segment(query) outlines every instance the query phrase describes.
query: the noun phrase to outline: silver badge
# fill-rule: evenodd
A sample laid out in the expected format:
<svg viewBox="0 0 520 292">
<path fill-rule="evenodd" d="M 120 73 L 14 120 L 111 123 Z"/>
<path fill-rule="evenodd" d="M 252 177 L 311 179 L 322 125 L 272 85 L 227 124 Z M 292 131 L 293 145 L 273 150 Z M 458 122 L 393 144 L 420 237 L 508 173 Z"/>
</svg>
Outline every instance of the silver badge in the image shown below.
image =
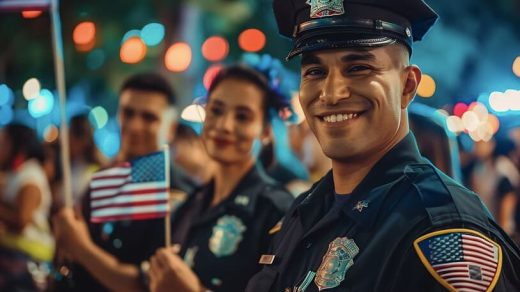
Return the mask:
<svg viewBox="0 0 520 292">
<path fill-rule="evenodd" d="M 333 16 L 337 15 L 341 15 L 345 13 L 343 5 L 343 0 L 307 0 L 306 4 L 311 5 L 310 16 L 312 18 L 320 18 Z"/>
<path fill-rule="evenodd" d="M 209 241 L 209 248 L 214 255 L 218 257 L 227 256 L 233 254 L 237 250 L 238 246 L 241 241 L 243 237 L 242 235 L 246 228 L 241 219 L 235 216 L 225 215 L 218 219 L 217 224 L 213 228 L 211 237 Z"/>
<path fill-rule="evenodd" d="M 320 291 L 337 287 L 344 280 L 346 272 L 354 263 L 353 258 L 359 253 L 359 249 L 354 240 L 343 237 L 338 237 L 329 243 L 328 249 L 317 272 L 314 282 L 318 287 Z"/>
<path fill-rule="evenodd" d="M 363 201 L 358 201 L 354 207 L 353 206 L 353 210 L 357 210 L 358 212 L 362 212 L 364 208 L 367 208 L 369 202 L 365 200 L 361 200 Z"/>
</svg>

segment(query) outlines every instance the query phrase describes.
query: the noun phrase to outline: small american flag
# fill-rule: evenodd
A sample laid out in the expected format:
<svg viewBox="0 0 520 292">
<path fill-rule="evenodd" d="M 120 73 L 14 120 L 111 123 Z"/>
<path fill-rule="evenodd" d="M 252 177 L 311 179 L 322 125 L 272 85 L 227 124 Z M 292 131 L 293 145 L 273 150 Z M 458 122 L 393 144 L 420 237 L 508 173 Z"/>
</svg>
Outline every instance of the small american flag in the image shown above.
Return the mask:
<svg viewBox="0 0 520 292">
<path fill-rule="evenodd" d="M 169 197 L 169 189 L 166 164 L 167 160 L 165 152 L 157 152 L 98 172 L 94 174 L 90 186 L 91 222 L 98 223 L 108 221 L 149 219 L 163 217 L 169 212 L 168 195 Z"/>
<path fill-rule="evenodd" d="M 436 273 L 452 287 L 457 291 L 488 291 L 494 280 L 500 270 L 499 263 L 499 247 L 488 239 L 477 235 L 461 232 L 455 232 L 433 237 L 422 241 L 419 245 L 423 253 Z"/>
</svg>

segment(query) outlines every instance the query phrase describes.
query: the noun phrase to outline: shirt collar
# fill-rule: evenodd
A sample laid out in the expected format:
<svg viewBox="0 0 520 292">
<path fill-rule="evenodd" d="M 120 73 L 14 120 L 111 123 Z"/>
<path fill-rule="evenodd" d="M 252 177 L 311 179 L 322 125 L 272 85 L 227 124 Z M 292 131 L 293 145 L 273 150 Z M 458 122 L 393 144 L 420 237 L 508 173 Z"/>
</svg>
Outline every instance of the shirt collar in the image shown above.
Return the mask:
<svg viewBox="0 0 520 292">
<path fill-rule="evenodd" d="M 348 203 L 342 207 L 343 212 L 359 224 L 364 224 L 370 227 L 374 222 L 380 209 L 385 201 L 386 194 L 396 185 L 404 179 L 404 170 L 407 164 L 413 163 L 422 162 L 422 158 L 417 146 L 414 135 L 410 132 L 395 146 L 379 160 L 360 183 L 349 196 L 352 196 Z M 306 216 L 299 216 L 304 227 L 309 227 L 319 218 L 325 215 L 334 203 L 334 184 L 332 171 L 329 171 L 321 180 L 314 185 L 303 200 L 291 215 L 302 214 Z"/>
</svg>

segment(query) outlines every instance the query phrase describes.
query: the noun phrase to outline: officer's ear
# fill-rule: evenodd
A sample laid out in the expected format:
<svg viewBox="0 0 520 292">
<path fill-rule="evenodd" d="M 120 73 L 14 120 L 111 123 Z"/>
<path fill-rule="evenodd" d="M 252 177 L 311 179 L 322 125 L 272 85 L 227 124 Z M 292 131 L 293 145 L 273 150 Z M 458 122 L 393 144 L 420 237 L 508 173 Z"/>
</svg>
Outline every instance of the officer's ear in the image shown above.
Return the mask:
<svg viewBox="0 0 520 292">
<path fill-rule="evenodd" d="M 403 109 L 407 108 L 412 101 L 415 96 L 420 82 L 422 77 L 422 73 L 420 69 L 415 65 L 410 65 L 405 68 L 405 77 L 402 95 L 401 104 L 401 108 Z"/>
</svg>

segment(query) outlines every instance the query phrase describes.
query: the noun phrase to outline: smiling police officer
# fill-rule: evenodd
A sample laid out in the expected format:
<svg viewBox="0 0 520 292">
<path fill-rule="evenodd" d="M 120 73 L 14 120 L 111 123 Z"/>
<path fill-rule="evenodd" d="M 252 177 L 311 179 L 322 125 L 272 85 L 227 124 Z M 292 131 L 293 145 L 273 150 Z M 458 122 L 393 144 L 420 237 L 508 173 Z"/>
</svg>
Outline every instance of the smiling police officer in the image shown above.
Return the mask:
<svg viewBox="0 0 520 292">
<path fill-rule="evenodd" d="M 309 125 L 327 156 L 332 159 L 332 170 L 309 190 L 298 198 L 286 215 L 270 253 L 259 258 L 264 269 L 250 280 L 247 291 L 446 291 L 520 291 L 520 251 L 489 215 L 478 196 L 443 174 L 420 155 L 414 136 L 409 131 L 407 107 L 412 102 L 421 78 L 421 69 L 409 63 L 413 42 L 421 39 L 437 19 L 436 13 L 421 0 L 275 0 L 273 5 L 280 33 L 293 39 L 294 47 L 287 58 L 302 55 L 300 101 Z"/>
</svg>

